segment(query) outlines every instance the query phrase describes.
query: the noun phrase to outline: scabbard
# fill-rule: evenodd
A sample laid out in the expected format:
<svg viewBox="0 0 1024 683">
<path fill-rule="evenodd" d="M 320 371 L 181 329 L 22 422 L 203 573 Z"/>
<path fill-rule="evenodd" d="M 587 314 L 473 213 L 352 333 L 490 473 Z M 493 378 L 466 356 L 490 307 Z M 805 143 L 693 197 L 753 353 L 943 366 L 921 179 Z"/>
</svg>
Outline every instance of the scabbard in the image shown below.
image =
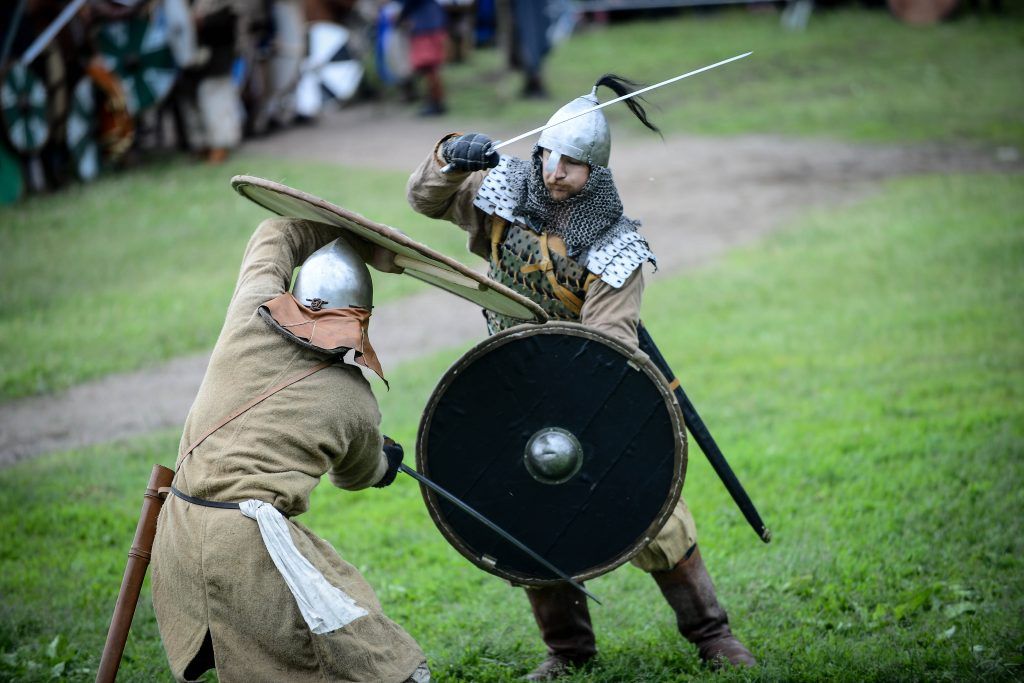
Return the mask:
<svg viewBox="0 0 1024 683">
<path fill-rule="evenodd" d="M 96 683 L 113 683 L 119 667 L 145 575 L 150 561 L 155 535 L 158 515 L 174 476 L 174 471 L 160 465 L 154 465 L 143 499 L 143 504 L 111 621 L 96 678 Z M 161 487 L 166 491 L 161 494 Z"/>
<path fill-rule="evenodd" d="M 648 355 L 673 387 L 673 390 L 682 413 L 685 425 L 703 452 L 745 518 L 764 543 L 769 543 L 771 539 L 771 531 L 766 527 L 754 505 L 695 408 L 644 326 L 638 325 L 638 338 L 640 349 Z"/>
</svg>

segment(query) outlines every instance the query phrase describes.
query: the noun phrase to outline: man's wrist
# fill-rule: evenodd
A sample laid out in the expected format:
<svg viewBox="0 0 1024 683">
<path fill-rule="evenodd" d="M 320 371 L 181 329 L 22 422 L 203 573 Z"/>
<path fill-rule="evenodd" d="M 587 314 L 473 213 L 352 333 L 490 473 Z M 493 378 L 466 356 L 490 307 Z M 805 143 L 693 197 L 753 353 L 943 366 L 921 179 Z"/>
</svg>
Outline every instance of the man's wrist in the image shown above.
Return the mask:
<svg viewBox="0 0 1024 683">
<path fill-rule="evenodd" d="M 434 159 L 438 169 L 442 169 L 450 163 L 444 158 L 444 147 L 447 142 L 462 135 L 462 133 L 457 132 L 453 132 L 442 137 L 435 147 L 434 154 Z M 452 169 L 452 173 L 461 173 L 460 171 Z"/>
</svg>

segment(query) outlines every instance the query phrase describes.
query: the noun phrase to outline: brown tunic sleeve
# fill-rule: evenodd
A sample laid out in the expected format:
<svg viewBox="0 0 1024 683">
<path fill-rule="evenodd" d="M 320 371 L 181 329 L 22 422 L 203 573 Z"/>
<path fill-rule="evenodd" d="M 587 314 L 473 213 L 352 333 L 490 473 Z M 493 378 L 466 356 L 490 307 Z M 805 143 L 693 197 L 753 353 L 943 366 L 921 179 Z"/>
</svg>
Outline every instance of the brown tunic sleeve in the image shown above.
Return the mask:
<svg viewBox="0 0 1024 683">
<path fill-rule="evenodd" d="M 332 460 L 333 464 L 328 473 L 330 482 L 337 487 L 349 490 L 360 490 L 371 486 L 379 481 L 387 468 L 387 460 L 382 451 L 383 437 L 379 429 L 380 416 L 375 401 L 357 416 L 349 412 L 350 422 L 346 425 L 347 441 L 344 449 L 334 449 Z"/>
<path fill-rule="evenodd" d="M 616 288 L 598 279 L 590 286 L 581 311 L 581 323 L 585 324 L 609 335 L 632 349 L 638 348 L 637 330 L 644 287 L 644 276 L 640 265 L 621 287 Z"/>
<path fill-rule="evenodd" d="M 273 218 L 262 221 L 250 239 L 244 255 L 239 276 L 229 309 L 229 319 L 236 313 L 242 313 L 246 318 L 253 313 L 259 305 L 287 290 L 294 269 L 302 264 L 309 255 L 332 240 L 344 234 L 344 229 L 324 224 L 292 218 Z"/>
<path fill-rule="evenodd" d="M 486 171 L 441 173 L 445 163 L 440 154 L 440 148 L 443 143 L 459 133 L 451 133 L 442 138 L 431 152 L 411 175 L 407 184 L 407 200 L 415 211 L 428 217 L 447 220 L 459 226 L 468 234 L 468 250 L 484 258 L 488 258 L 490 246 L 488 217 L 473 205 L 473 201 L 486 175 Z"/>
</svg>

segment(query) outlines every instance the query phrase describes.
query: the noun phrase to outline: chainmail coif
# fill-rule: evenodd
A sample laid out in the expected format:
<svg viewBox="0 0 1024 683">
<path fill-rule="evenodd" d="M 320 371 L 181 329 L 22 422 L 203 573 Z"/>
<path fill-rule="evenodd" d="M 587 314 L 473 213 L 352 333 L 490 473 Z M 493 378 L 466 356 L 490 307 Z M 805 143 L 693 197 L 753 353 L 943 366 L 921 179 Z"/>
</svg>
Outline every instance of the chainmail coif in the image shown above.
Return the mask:
<svg viewBox="0 0 1024 683">
<path fill-rule="evenodd" d="M 599 249 L 625 233 L 636 231 L 640 223 L 623 215 L 623 208 L 609 168 L 592 165 L 588 181 L 578 194 L 564 200 L 554 200 L 543 183 L 541 149 L 535 146 L 531 161 L 509 157 L 505 167 L 505 180 L 510 194 L 519 198 L 518 207 L 531 229 L 545 231 L 559 236 L 565 241 L 569 257 L 577 259 L 590 248 Z"/>
</svg>

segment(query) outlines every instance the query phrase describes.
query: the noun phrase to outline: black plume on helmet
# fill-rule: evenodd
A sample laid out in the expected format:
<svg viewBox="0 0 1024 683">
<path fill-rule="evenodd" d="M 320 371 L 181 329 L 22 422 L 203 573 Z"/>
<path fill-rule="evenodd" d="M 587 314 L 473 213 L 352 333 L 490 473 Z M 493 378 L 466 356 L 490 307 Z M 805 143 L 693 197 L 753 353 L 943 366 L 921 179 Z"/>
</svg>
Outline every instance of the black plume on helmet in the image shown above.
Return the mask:
<svg viewBox="0 0 1024 683">
<path fill-rule="evenodd" d="M 611 73 L 606 73 L 596 81 L 595 88 L 603 86 L 608 87 L 620 97 L 633 92 L 641 88 L 642 84 L 633 81 Z M 640 101 L 644 101 L 642 97 L 636 96 L 624 101 L 634 115 L 648 128 L 662 136 L 659 128 L 648 120 L 646 112 Z"/>
</svg>

